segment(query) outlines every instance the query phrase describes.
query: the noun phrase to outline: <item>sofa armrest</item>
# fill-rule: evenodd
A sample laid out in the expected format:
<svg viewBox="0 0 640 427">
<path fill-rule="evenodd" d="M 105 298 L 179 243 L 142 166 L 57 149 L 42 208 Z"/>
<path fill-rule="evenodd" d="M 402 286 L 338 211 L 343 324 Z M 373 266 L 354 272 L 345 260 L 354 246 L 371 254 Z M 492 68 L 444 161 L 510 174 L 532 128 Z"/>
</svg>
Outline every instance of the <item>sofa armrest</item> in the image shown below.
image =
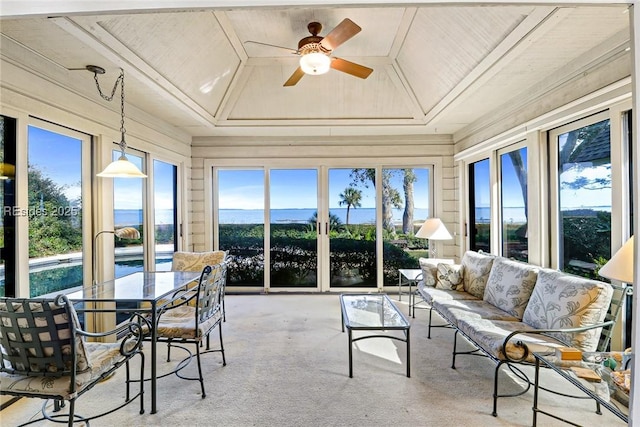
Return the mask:
<svg viewBox="0 0 640 427">
<path fill-rule="evenodd" d="M 507 350 L 508 343 L 518 335 L 522 334 L 533 335 L 541 335 L 554 340 L 561 345 L 570 347 L 573 345 L 553 335 L 555 333 L 577 333 L 604 327 L 611 326 L 616 322 L 612 321 L 604 322 L 582 327 L 571 328 L 549 329 L 521 330 L 514 331 L 505 338 L 502 347 L 503 352 L 506 358 L 510 362 L 522 362 L 526 360 L 531 352 L 525 340 L 517 340 L 517 338 L 513 344 L 517 347 L 522 348 L 523 352 L 521 357 L 517 358 L 512 358 Z"/>
</svg>

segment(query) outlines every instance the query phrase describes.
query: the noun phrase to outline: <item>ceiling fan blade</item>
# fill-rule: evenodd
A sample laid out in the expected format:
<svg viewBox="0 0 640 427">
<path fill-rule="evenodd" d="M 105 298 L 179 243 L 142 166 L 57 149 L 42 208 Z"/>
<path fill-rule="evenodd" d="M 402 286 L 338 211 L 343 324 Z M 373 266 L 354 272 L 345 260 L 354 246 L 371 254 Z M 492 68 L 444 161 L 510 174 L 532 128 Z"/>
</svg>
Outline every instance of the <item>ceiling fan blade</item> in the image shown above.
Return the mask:
<svg viewBox="0 0 640 427">
<path fill-rule="evenodd" d="M 334 69 L 360 78 L 365 79 L 373 72 L 373 69 L 339 58 L 333 56 L 330 66 Z"/>
<path fill-rule="evenodd" d="M 294 72 L 284 84 L 283 87 L 292 86 L 298 83 L 300 79 L 305 75 L 304 71 L 302 71 L 301 67 L 298 67 Z"/>
<path fill-rule="evenodd" d="M 270 44 L 262 42 L 250 40 L 248 40 L 243 43 L 248 43 L 261 45 L 266 46 L 287 50 L 294 54 L 299 54 L 298 50 L 282 46 Z"/>
<path fill-rule="evenodd" d="M 361 31 L 361 27 L 360 27 L 348 18 L 346 18 L 332 30 L 320 41 L 320 45 L 325 49 L 331 51 Z"/>
</svg>

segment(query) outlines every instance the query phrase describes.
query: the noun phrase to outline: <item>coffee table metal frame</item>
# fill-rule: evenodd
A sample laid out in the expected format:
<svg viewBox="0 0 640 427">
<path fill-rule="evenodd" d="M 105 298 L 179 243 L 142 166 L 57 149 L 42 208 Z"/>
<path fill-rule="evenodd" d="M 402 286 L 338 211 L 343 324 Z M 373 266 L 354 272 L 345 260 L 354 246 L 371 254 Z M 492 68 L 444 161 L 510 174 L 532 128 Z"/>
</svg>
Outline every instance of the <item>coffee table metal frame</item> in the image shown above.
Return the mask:
<svg viewBox="0 0 640 427">
<path fill-rule="evenodd" d="M 410 324 L 408 320 L 400 311 L 386 294 L 340 294 L 342 321 L 342 331 L 348 330 L 349 360 L 349 377 L 353 378 L 353 343 L 360 340 L 374 338 L 387 338 L 401 341 L 406 343 L 406 376 L 410 378 Z M 376 334 L 353 337 L 353 331 L 402 331 L 404 338 L 387 334 Z M 375 318 L 377 320 L 369 322 L 357 322 L 355 318 L 358 311 L 367 312 L 369 319 Z M 360 305 L 356 308 L 351 304 Z"/>
</svg>

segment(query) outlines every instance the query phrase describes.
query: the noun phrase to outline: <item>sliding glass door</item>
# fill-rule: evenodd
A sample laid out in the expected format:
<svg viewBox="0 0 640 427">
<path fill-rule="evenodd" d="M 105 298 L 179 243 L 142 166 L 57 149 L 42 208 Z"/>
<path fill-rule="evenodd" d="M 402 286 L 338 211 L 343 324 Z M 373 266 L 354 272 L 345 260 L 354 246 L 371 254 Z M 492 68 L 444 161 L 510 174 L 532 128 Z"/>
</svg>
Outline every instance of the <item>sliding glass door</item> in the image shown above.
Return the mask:
<svg viewBox="0 0 640 427">
<path fill-rule="evenodd" d="M 270 201 L 269 205 L 270 231 L 270 287 L 275 288 L 293 287 L 302 288 L 317 288 L 318 250 L 317 228 L 319 223 L 317 204 L 318 200 L 318 173 L 316 169 L 271 169 L 269 175 L 269 187 Z"/>
<path fill-rule="evenodd" d="M 364 290 L 397 285 L 398 268 L 419 268 L 418 258 L 426 254 L 427 242 L 413 235 L 428 216 L 431 197 L 430 168 L 265 168 L 247 169 L 213 168 L 213 240 L 218 242 L 216 249 L 229 250 L 231 264 L 229 286 L 254 286 L 282 290 L 299 289 L 325 291 L 335 289 Z"/>
</svg>

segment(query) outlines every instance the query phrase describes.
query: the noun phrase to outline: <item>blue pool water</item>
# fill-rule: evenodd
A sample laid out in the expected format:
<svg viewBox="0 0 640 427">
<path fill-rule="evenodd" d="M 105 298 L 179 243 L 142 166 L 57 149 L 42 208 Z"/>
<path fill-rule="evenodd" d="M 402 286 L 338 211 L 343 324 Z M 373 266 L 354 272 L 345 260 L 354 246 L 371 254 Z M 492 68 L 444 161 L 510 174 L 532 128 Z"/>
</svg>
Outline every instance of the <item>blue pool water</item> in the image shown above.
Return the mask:
<svg viewBox="0 0 640 427">
<path fill-rule="evenodd" d="M 57 292 L 63 290 L 81 286 L 83 282 L 83 272 L 81 264 L 59 264 L 53 267 L 44 269 L 36 269 L 29 273 L 30 285 L 30 297 L 35 297 L 46 294 Z M 135 260 L 116 262 L 115 267 L 115 277 L 121 277 L 143 269 L 143 264 L 141 259 Z M 156 260 L 156 270 L 160 271 L 170 269 L 171 258 Z M 4 279 L 0 279 L 0 297 L 5 295 L 5 286 Z"/>
</svg>

